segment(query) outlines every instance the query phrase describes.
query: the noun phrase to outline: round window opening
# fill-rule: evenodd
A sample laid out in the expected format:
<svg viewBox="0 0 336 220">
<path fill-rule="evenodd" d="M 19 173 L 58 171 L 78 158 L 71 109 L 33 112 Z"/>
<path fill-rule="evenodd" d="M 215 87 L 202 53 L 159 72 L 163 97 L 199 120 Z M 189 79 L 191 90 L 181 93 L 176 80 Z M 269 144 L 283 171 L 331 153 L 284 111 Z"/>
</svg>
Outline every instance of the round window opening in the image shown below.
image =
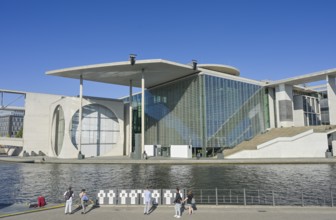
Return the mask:
<svg viewBox="0 0 336 220">
<path fill-rule="evenodd" d="M 104 154 L 112 150 L 114 144 L 116 144 L 119 138 L 120 132 L 120 128 L 118 120 L 115 114 L 109 109 L 104 106 L 97 104 L 91 104 L 89 105 L 83 106 L 82 115 L 82 128 L 81 149 L 81 153 L 87 157 L 94 156 L 99 156 Z M 79 110 L 73 116 L 71 122 L 70 131 L 72 144 L 73 144 L 77 150 L 79 146 Z"/>
</svg>

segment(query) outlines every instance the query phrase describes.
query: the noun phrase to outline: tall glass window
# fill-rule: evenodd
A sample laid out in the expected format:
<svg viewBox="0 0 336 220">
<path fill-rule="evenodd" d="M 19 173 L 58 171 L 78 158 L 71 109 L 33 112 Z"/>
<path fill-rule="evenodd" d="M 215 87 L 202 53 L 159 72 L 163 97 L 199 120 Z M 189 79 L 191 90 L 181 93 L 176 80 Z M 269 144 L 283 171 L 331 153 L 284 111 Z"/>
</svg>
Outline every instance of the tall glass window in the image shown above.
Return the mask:
<svg viewBox="0 0 336 220">
<path fill-rule="evenodd" d="M 206 145 L 208 147 L 232 147 L 245 140 L 251 139 L 257 134 L 265 130 L 265 124 L 267 121 L 264 114 L 264 101 L 265 91 L 263 87 L 238 81 L 206 75 L 205 76 L 205 87 L 206 125 L 207 129 L 206 132 L 207 136 Z"/>
<path fill-rule="evenodd" d="M 145 110 L 146 120 L 145 144 L 158 144 L 164 146 L 169 146 L 175 144 L 185 144 L 183 145 L 191 144 L 195 147 L 201 147 L 202 142 L 201 141 L 202 128 L 201 123 L 202 119 L 200 113 L 201 109 L 200 98 L 199 79 L 196 75 L 183 80 L 153 89 L 147 90 L 146 93 L 146 106 Z"/>
<path fill-rule="evenodd" d="M 265 130 L 268 121 L 267 116 L 264 112 L 267 108 L 265 100 L 265 89 L 260 86 L 243 82 L 207 75 L 196 75 L 162 86 L 152 89 L 146 90 L 145 97 L 145 102 L 146 106 L 145 111 L 145 144 L 157 144 L 167 147 L 171 145 L 191 144 L 194 147 L 232 147 L 245 140 L 251 139 L 256 135 Z M 133 96 L 133 107 L 134 111 L 141 110 L 141 94 Z M 140 114 L 138 111 L 133 118 L 134 128 L 139 127 L 140 120 L 135 120 Z"/>
<path fill-rule="evenodd" d="M 118 120 L 116 116 L 112 111 L 102 105 L 94 104 L 83 106 L 82 133 L 82 139 L 81 143 L 82 149 L 82 153 L 86 156 L 99 156 L 112 150 L 113 145 L 117 143 L 120 135 L 120 128 Z M 79 110 L 72 116 L 72 122 L 70 127 L 71 139 L 74 146 L 78 149 L 79 137 Z"/>
</svg>

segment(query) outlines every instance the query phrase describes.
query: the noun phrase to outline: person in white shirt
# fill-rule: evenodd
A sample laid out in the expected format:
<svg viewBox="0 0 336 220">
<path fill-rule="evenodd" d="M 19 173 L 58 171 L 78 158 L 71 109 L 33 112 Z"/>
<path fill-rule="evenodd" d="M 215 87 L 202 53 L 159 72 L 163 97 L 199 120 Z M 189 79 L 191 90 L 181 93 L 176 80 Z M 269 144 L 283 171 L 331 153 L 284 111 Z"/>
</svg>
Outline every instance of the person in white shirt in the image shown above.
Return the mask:
<svg viewBox="0 0 336 220">
<path fill-rule="evenodd" d="M 65 208 L 65 214 L 72 214 L 72 209 L 71 211 L 72 205 L 72 199 L 74 196 L 74 192 L 73 192 L 71 187 L 69 187 L 67 191 L 64 193 L 65 203 L 66 201 Z"/>
<path fill-rule="evenodd" d="M 146 189 L 144 191 L 144 205 L 145 203 L 144 211 L 144 215 L 148 215 L 149 213 L 150 206 L 151 204 L 150 205 L 151 201 L 151 193 L 148 188 L 147 186 Z"/>
</svg>

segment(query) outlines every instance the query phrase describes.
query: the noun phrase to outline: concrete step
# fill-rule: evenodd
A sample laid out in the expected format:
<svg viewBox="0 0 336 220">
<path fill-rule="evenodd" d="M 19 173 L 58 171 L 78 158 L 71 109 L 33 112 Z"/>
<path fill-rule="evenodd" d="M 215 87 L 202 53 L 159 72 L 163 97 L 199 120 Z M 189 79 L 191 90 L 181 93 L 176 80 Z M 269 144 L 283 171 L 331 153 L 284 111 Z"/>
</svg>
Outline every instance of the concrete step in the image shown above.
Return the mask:
<svg viewBox="0 0 336 220">
<path fill-rule="evenodd" d="M 244 150 L 256 150 L 258 145 L 259 145 L 272 140 L 279 137 L 292 137 L 312 129 L 316 132 L 327 132 L 333 129 L 336 129 L 336 128 L 335 124 L 334 126 L 329 125 L 327 126 L 312 126 L 298 127 L 278 128 L 274 128 L 262 134 L 260 134 L 256 136 L 252 139 L 248 141 L 243 142 L 231 149 L 225 149 L 224 152 L 224 157 L 238 152 Z"/>
</svg>

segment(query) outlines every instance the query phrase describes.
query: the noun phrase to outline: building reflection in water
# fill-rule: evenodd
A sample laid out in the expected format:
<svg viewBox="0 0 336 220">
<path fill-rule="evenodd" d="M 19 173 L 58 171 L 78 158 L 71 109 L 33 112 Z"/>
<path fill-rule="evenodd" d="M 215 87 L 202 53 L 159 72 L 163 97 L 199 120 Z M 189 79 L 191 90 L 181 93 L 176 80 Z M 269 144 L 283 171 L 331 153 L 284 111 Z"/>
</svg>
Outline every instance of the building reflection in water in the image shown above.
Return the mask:
<svg viewBox="0 0 336 220">
<path fill-rule="evenodd" d="M 140 165 L 118 164 L 120 165 L 102 164 L 30 164 L 0 163 L 0 168 L 1 172 L 0 179 L 0 204 L 4 203 L 25 202 L 30 201 L 35 202 L 39 195 L 43 194 L 49 202 L 63 202 L 63 193 L 70 185 L 74 188 L 76 198 L 82 188 L 85 188 L 91 198 L 95 197 L 98 190 L 119 189 L 143 189 L 147 186 L 153 189 L 174 189 L 178 186 L 182 189 L 233 189 L 268 190 L 307 191 L 315 190 L 317 192 L 324 192 L 331 187 L 336 190 L 334 183 L 336 179 L 336 166 L 332 164 L 270 165 L 168 165 L 162 164 Z"/>
</svg>

